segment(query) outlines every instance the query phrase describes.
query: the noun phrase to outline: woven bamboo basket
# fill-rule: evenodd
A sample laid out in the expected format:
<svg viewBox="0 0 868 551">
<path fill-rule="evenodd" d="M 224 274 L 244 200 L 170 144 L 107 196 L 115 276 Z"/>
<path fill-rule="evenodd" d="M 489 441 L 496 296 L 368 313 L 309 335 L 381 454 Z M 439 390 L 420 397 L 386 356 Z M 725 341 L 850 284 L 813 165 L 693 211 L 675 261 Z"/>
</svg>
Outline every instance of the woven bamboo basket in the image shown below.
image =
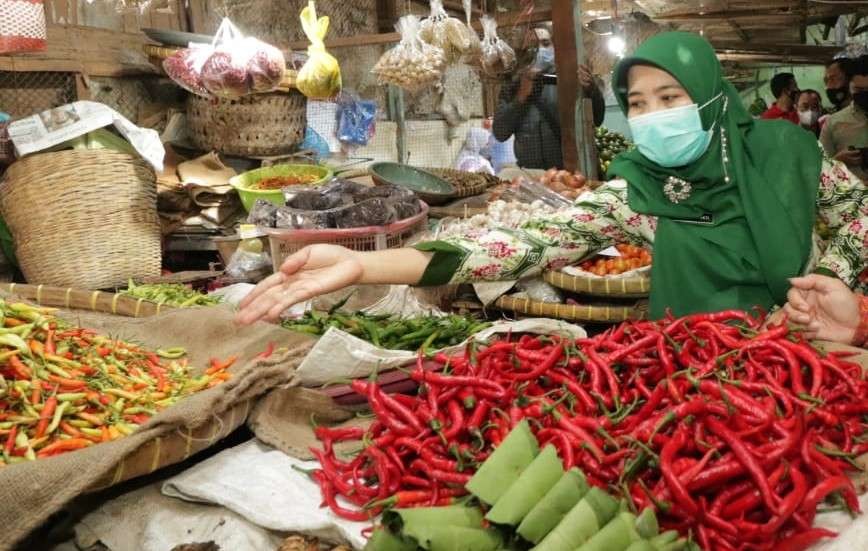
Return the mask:
<svg viewBox="0 0 868 551">
<path fill-rule="evenodd" d="M 306 123 L 306 112 L 307 100 L 300 92 L 249 95 L 237 100 L 210 100 L 191 94 L 187 101 L 187 123 L 191 139 L 198 148 L 230 155 L 247 156 L 268 156 L 289 153 L 303 140 Z"/>
<path fill-rule="evenodd" d="M 427 171 L 449 182 L 456 190 L 455 197 L 461 198 L 473 196 L 483 193 L 489 188 L 502 183 L 500 179 L 495 176 L 489 174 L 468 172 L 454 169 L 444 168 L 422 168 Z"/>
<path fill-rule="evenodd" d="M 536 301 L 526 298 L 519 298 L 508 296 L 502 296 L 495 302 L 495 306 L 500 309 L 537 317 L 544 317 L 574 321 L 606 323 L 618 323 L 629 320 L 640 320 L 647 318 L 647 306 L 643 303 L 637 303 L 631 306 L 615 305 L 573 305 Z"/>
<path fill-rule="evenodd" d="M 627 298 L 640 298 L 647 297 L 650 292 L 650 278 L 646 277 L 614 278 L 597 278 L 576 276 L 557 271 L 546 271 L 543 275 L 544 280 L 554 286 L 571 292 L 596 296 Z"/>
<path fill-rule="evenodd" d="M 22 270 L 28 281 L 60 286 L 87 289 L 108 288 L 123 285 L 131 278 L 158 277 L 161 267 L 160 226 L 156 208 L 157 196 L 154 171 L 145 161 L 127 154 L 106 150 L 69 150 L 29 156 L 18 161 L 9 168 L 0 187 L 0 210 L 14 237 L 16 253 Z"/>
<path fill-rule="evenodd" d="M 150 441 L 130 454 L 109 473 L 88 490 L 93 492 L 107 488 L 128 480 L 152 473 L 160 468 L 180 462 L 218 442 L 244 423 L 253 404 L 253 400 L 247 400 L 238 403 L 230 409 L 195 428 L 168 434 Z M 104 313 L 127 317 L 149 317 L 171 309 L 171 307 L 112 293 L 38 285 L 12 284 L 0 284 L 0 290 L 43 306 Z"/>
</svg>

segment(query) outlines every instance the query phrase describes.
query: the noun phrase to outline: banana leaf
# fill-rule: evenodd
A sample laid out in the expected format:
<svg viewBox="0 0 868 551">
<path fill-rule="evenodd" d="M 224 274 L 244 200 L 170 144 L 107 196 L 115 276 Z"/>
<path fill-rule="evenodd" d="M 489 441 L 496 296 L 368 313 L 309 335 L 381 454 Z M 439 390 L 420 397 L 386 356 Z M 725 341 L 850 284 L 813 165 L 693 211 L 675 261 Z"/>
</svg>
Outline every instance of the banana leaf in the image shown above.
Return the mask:
<svg viewBox="0 0 868 551">
<path fill-rule="evenodd" d="M 502 540 L 497 530 L 483 528 L 483 515 L 479 507 L 457 506 L 398 509 L 388 512 L 384 516 L 384 524 L 401 533 L 404 538 L 411 538 L 423 549 L 434 551 L 448 550 L 461 551 L 493 551 L 499 548 Z"/>
<path fill-rule="evenodd" d="M 497 501 L 486 516 L 487 520 L 499 524 L 518 525 L 532 509 L 558 481 L 564 474 L 563 467 L 554 446 L 548 445 L 541 452 Z"/>
<path fill-rule="evenodd" d="M 582 472 L 575 468 L 563 474 L 561 478 L 530 511 L 522 521 L 517 530 L 518 534 L 528 541 L 537 544 L 545 537 L 582 498 L 588 491 L 589 487 Z"/>
<path fill-rule="evenodd" d="M 482 465 L 466 486 L 467 490 L 486 504 L 493 505 L 501 498 L 508 488 L 518 480 L 519 476 L 531 463 L 538 453 L 539 449 L 538 443 L 531 431 L 527 421 L 523 420 L 510 432 L 500 445 Z"/>
<path fill-rule="evenodd" d="M 634 543 L 642 539 L 639 533 L 636 529 L 636 522 L 637 518 L 634 514 L 627 512 L 623 512 L 618 515 L 609 522 L 581 546 L 576 551 L 624 551 Z"/>
<path fill-rule="evenodd" d="M 552 531 L 544 538 L 540 544 L 533 548 L 536 551 L 573 551 L 587 541 L 612 519 L 619 507 L 618 502 L 599 488 L 594 487 L 590 489 L 578 504 L 570 510 Z"/>
<path fill-rule="evenodd" d="M 658 551 L 649 541 L 645 540 L 640 540 L 635 542 L 628 547 L 626 551 Z"/>
<path fill-rule="evenodd" d="M 416 543 L 410 540 L 392 532 L 388 529 L 384 527 L 378 527 L 372 534 L 364 548 L 364 551 L 416 551 L 417 547 Z"/>
</svg>

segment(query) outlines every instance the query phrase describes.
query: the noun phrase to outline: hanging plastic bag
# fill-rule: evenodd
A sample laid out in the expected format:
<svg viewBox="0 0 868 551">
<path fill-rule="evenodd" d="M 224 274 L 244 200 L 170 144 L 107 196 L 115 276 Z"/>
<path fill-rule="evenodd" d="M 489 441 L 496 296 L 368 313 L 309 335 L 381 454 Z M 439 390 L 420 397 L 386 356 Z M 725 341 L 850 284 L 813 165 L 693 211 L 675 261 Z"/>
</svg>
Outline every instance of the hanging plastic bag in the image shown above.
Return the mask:
<svg viewBox="0 0 868 551">
<path fill-rule="evenodd" d="M 481 21 L 483 28 L 484 35 L 481 47 L 481 63 L 484 73 L 490 76 L 497 76 L 512 71 L 516 64 L 516 55 L 513 49 L 503 40 L 497 35 L 497 23 L 495 19 L 487 15 L 482 17 Z"/>
<path fill-rule="evenodd" d="M 362 100 L 355 96 L 347 95 L 340 100 L 338 127 L 338 138 L 341 142 L 352 145 L 365 146 L 374 134 L 377 106 L 376 102 Z"/>
<path fill-rule="evenodd" d="M 419 18 L 413 15 L 406 15 L 399 20 L 396 27 L 401 36 L 399 44 L 384 53 L 371 71 L 378 77 L 379 84 L 391 84 L 399 86 L 411 92 L 415 92 L 439 82 L 442 77 L 446 62 L 444 51 L 440 48 L 424 42 L 420 37 L 420 23 Z"/>
<path fill-rule="evenodd" d="M 324 40 L 329 24 L 329 18 L 324 16 L 317 19 L 315 4 L 312 0 L 302 11 L 300 17 L 304 32 L 310 42 L 308 49 L 308 59 L 298 74 L 296 86 L 306 97 L 314 99 L 328 99 L 337 96 L 342 88 L 342 84 L 340 68 L 336 59 L 326 51 Z"/>
<path fill-rule="evenodd" d="M 472 7 L 472 0 L 463 0 L 463 5 L 465 13 L 466 23 L 466 27 L 469 33 L 470 44 L 462 59 L 465 64 L 475 67 L 479 67 L 481 63 L 481 42 L 477 33 L 471 25 Z"/>
<path fill-rule="evenodd" d="M 202 67 L 214 51 L 208 44 L 194 44 L 187 48 L 177 51 L 163 61 L 162 66 L 169 77 L 178 85 L 189 92 L 207 98 L 212 97 L 204 85 L 202 79 Z"/>
<path fill-rule="evenodd" d="M 204 63 L 201 70 L 202 85 L 214 96 L 226 99 L 236 99 L 253 92 L 266 92 L 274 89 L 281 83 L 285 70 L 285 59 L 280 50 L 255 38 L 245 37 L 228 18 L 224 18 L 212 42 L 213 51 Z"/>
<path fill-rule="evenodd" d="M 0 54 L 41 51 L 46 49 L 46 24 L 42 0 L 0 0 Z"/>
<path fill-rule="evenodd" d="M 443 50 L 446 56 L 447 61 L 451 63 L 461 58 L 471 48 L 471 37 L 472 31 L 458 19 L 448 15 L 443 6 L 442 0 L 430 0 L 431 11 L 429 17 L 423 20 L 420 26 L 420 37 L 424 41 Z"/>
</svg>

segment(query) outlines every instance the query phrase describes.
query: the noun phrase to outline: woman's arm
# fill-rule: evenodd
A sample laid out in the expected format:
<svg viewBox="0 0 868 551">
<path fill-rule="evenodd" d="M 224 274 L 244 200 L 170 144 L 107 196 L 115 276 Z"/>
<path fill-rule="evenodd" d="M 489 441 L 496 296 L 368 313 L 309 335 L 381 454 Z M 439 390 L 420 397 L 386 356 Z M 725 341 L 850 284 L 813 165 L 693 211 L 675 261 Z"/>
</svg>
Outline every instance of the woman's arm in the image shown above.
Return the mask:
<svg viewBox="0 0 868 551">
<path fill-rule="evenodd" d="M 616 180 L 602 186 L 595 191 L 585 193 L 570 207 L 530 220 L 516 229 L 502 228 L 484 228 L 453 237 L 417 245 L 418 250 L 434 254 L 420 281 L 419 285 L 436 285 L 450 283 L 513 280 L 538 274 L 545 269 L 556 269 L 572 263 L 615 243 L 628 242 L 645 245 L 653 241 L 656 219 L 631 212 L 626 201 L 626 181 Z"/>
<path fill-rule="evenodd" d="M 498 107 L 495 114 L 492 125 L 492 132 L 496 139 L 501 142 L 506 142 L 519 129 L 520 125 L 528 110 L 528 105 L 526 101 L 519 101 L 518 94 L 521 81 L 505 85 L 500 95 Z"/>
<path fill-rule="evenodd" d="M 823 167 L 818 193 L 818 219 L 828 227 L 833 234 L 828 247 L 820 259 L 816 271 L 822 274 L 836 276 L 852 287 L 868 261 L 868 195 L 861 180 L 851 173 L 843 163 L 824 158 Z"/>
</svg>

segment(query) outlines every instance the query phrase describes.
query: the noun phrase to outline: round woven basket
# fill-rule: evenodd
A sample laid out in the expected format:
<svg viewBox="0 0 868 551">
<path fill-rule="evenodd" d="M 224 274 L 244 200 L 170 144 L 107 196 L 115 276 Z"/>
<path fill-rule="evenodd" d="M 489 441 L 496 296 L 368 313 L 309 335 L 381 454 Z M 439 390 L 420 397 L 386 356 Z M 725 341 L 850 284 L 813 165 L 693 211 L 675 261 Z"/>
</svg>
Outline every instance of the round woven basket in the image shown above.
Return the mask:
<svg viewBox="0 0 868 551">
<path fill-rule="evenodd" d="M 576 305 L 542 302 L 520 297 L 502 296 L 494 304 L 498 308 L 531 316 L 577 321 L 607 323 L 617 323 L 629 320 L 640 320 L 647 318 L 647 304 L 641 302 L 631 306 L 615 305 Z"/>
<path fill-rule="evenodd" d="M 651 281 L 649 277 L 596 278 L 576 276 L 557 271 L 547 271 L 542 274 L 545 281 L 554 286 L 571 292 L 596 296 L 604 296 L 628 298 L 640 298 L 649 296 Z"/>
<path fill-rule="evenodd" d="M 158 277 L 161 269 L 161 248 L 155 177 L 153 170 L 146 162 L 131 155 L 107 150 L 70 150 L 29 156 L 14 163 L 7 172 L 0 186 L 0 210 L 14 237 L 16 253 L 26 280 L 54 286 L 99 289 L 123 285 L 131 278 Z"/>
<path fill-rule="evenodd" d="M 455 196 L 459 198 L 474 196 L 483 193 L 489 188 L 503 183 L 498 177 L 489 174 L 481 173 L 475 173 L 447 168 L 424 168 L 422 169 L 436 175 L 452 184 L 456 191 Z"/>
<path fill-rule="evenodd" d="M 293 91 L 289 93 L 273 93 L 249 95 L 237 100 L 210 100 L 191 94 L 187 101 L 187 121 L 190 137 L 199 149 L 237 156 L 269 156 L 289 153 L 303 140 L 306 123 L 306 113 L 307 99 L 299 92 Z"/>
</svg>

